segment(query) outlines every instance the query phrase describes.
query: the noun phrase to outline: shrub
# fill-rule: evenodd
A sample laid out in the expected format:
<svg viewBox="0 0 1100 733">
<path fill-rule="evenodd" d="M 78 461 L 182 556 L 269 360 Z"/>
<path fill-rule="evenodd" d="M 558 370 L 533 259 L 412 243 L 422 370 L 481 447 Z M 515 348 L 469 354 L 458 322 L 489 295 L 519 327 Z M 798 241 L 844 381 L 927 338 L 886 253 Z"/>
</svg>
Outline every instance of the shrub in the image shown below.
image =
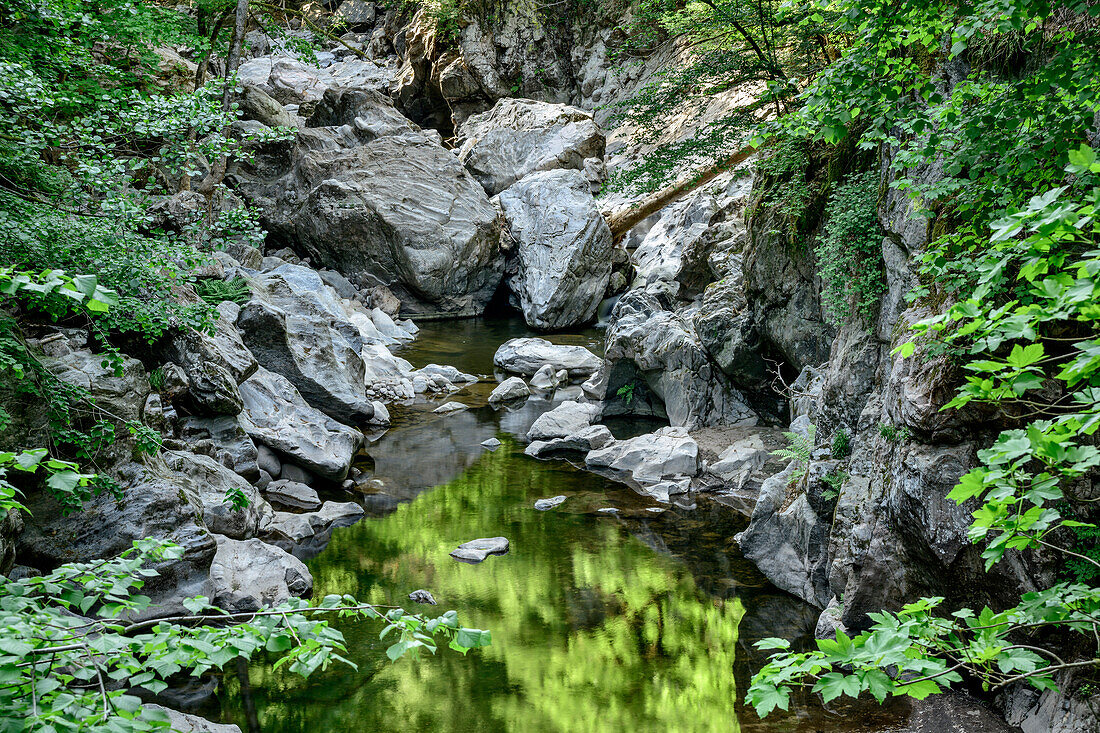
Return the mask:
<svg viewBox="0 0 1100 733">
<path fill-rule="evenodd" d="M 875 170 L 851 176 L 836 189 L 827 202 L 825 228 L 815 250 L 823 285 L 822 299 L 828 320 L 836 326 L 856 318 L 866 324 L 872 323 L 879 298 L 886 290 L 881 246 L 883 234 L 876 217 L 878 179 Z"/>
</svg>

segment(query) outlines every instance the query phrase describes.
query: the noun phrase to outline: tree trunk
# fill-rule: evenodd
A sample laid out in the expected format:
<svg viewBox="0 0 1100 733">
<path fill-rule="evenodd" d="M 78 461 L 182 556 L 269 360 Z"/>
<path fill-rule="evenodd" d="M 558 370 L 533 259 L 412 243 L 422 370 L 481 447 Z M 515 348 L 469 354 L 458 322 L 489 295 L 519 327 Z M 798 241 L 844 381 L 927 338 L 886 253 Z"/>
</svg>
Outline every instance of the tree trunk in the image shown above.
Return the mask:
<svg viewBox="0 0 1100 733">
<path fill-rule="evenodd" d="M 223 108 L 228 110 L 230 105 L 232 90 L 229 81 L 239 67 L 244 36 L 246 32 L 249 4 L 249 0 L 237 0 L 233 33 L 227 57 L 225 74 L 226 84 L 223 94 Z"/>
<path fill-rule="evenodd" d="M 653 194 L 626 211 L 606 217 L 614 239 L 618 241 L 633 227 L 649 216 L 685 195 L 712 180 L 722 172 L 732 169 L 757 151 L 754 147 L 746 146 L 728 158 L 702 171 L 691 179 L 675 184 Z"/>
</svg>

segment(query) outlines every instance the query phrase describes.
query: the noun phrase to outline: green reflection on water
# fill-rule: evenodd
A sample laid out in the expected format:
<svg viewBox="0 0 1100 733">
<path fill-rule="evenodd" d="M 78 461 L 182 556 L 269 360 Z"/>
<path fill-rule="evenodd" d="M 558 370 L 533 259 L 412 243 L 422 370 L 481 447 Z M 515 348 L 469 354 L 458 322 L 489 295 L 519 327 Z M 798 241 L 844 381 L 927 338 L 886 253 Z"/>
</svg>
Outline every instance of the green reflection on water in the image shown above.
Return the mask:
<svg viewBox="0 0 1100 733">
<path fill-rule="evenodd" d="M 317 594 L 348 593 L 379 603 L 414 605 L 405 596 L 414 589 L 427 588 L 435 594 L 442 610 L 456 608 L 464 624 L 493 630 L 493 645 L 463 657 L 445 649 L 437 656 L 388 664 L 375 625 L 343 625 L 358 672 L 336 667 L 307 681 L 258 663 L 251 667 L 249 681 L 259 729 L 269 733 L 315 731 L 428 731 L 446 733 L 513 731 L 739 731 L 734 709 L 737 693 L 733 671 L 742 606 L 738 599 L 718 600 L 701 591 L 684 565 L 642 543 L 615 519 L 575 513 L 585 496 L 574 496 L 556 511 L 536 512 L 531 505 L 539 497 L 599 490 L 602 480 L 564 465 L 530 460 L 502 433 L 503 446 L 495 453 L 487 452 L 457 479 L 424 493 L 383 519 L 369 519 L 335 533 L 330 546 L 310 563 Z M 456 562 L 447 553 L 463 540 L 504 534 L 513 542 L 511 552 L 474 566 Z M 222 691 L 224 719 L 248 728 L 241 679 L 230 676 Z"/>
</svg>

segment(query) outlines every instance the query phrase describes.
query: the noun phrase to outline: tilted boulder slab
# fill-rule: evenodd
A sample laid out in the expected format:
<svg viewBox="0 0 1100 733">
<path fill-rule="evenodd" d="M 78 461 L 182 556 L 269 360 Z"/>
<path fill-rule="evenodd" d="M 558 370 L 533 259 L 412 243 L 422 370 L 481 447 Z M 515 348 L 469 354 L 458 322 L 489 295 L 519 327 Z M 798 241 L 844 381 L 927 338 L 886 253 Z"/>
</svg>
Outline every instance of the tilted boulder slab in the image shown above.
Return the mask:
<svg viewBox="0 0 1100 733">
<path fill-rule="evenodd" d="M 491 110 L 472 116 L 463 123 L 457 132 L 458 157 L 491 196 L 500 193 L 530 173 L 560 169 L 585 170 L 585 159 L 603 159 L 606 138 L 594 121 L 591 113 L 575 107 L 526 99 L 505 98 L 498 101 Z"/>
<path fill-rule="evenodd" d="M 309 268 L 287 264 L 251 279 L 253 297 L 241 311 L 236 322 L 250 350 L 266 368 L 287 377 L 311 405 L 342 421 L 354 424 L 369 421 L 373 415 L 373 408 L 366 395 L 365 369 L 361 356 L 362 344 L 358 328 L 346 319 L 346 313 L 334 291 L 324 284 L 319 275 Z"/>
<path fill-rule="evenodd" d="M 539 330 L 556 330 L 588 323 L 594 319 L 610 279 L 612 239 L 610 230 L 596 203 L 582 174 L 574 170 L 556 170 L 532 174 L 504 191 L 499 198 L 509 233 L 514 242 L 517 273 L 509 279 L 509 286 L 519 300 L 520 308 L 528 325 Z"/>
<path fill-rule="evenodd" d="M 401 119 L 387 99 L 378 94 L 343 92 L 326 95 L 309 123 L 332 123 L 300 130 L 294 144 L 261 145 L 251 162 L 236 165 L 230 173 L 241 194 L 262 210 L 264 222 L 271 232 L 308 252 L 314 260 L 355 280 L 372 280 L 390 287 L 408 313 L 479 315 L 498 287 L 503 273 L 499 214 L 483 190 L 452 153 L 441 146 L 437 136 L 423 132 Z"/>
<path fill-rule="evenodd" d="M 346 477 L 353 458 L 363 440 L 362 433 L 335 420 L 308 405 L 288 379 L 261 368 L 240 386 L 245 408 L 241 414 L 243 427 L 253 440 L 264 444 L 325 479 L 339 481 Z"/>
</svg>

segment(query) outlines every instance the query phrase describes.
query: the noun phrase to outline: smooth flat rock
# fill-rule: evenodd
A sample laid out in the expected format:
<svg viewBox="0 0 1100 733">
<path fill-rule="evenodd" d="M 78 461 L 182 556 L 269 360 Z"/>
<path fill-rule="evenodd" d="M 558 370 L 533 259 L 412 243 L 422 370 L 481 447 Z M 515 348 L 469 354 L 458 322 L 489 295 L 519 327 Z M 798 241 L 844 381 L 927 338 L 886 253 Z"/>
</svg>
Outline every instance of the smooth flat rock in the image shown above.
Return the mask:
<svg viewBox="0 0 1100 733">
<path fill-rule="evenodd" d="M 501 446 L 501 441 L 496 438 L 489 438 L 488 440 L 482 441 L 480 445 L 491 451 L 494 451 Z"/>
<path fill-rule="evenodd" d="M 266 499 L 278 510 L 291 510 L 314 511 L 321 508 L 322 504 L 316 491 L 305 484 L 290 480 L 282 479 L 269 484 L 264 492 Z"/>
<path fill-rule="evenodd" d="M 599 369 L 602 363 L 601 359 L 583 346 L 555 345 L 545 339 L 534 337 L 512 339 L 500 346 L 494 356 L 494 365 L 508 372 L 530 376 L 535 374 L 543 365 L 548 364 L 555 370 L 564 369 L 568 371 L 571 377 L 588 377 Z"/>
<path fill-rule="evenodd" d="M 537 418 L 528 431 L 527 438 L 533 441 L 537 440 L 544 441 L 552 440 L 578 434 L 585 430 L 599 417 L 600 406 L 595 404 L 584 404 L 574 401 L 566 401 Z"/>
<path fill-rule="evenodd" d="M 560 495 L 552 497 L 536 500 L 534 504 L 534 508 L 539 511 L 546 511 L 556 507 L 563 503 L 568 498 L 564 495 Z"/>
<path fill-rule="evenodd" d="M 459 402 L 449 401 L 438 407 L 433 410 L 434 413 L 445 414 L 461 411 L 469 409 L 467 405 Z"/>
<path fill-rule="evenodd" d="M 506 554 L 509 550 L 509 540 L 504 537 L 496 537 L 492 538 L 480 538 L 464 543 L 450 553 L 452 557 L 463 562 L 474 564 L 484 561 L 488 556 L 493 555 Z"/>
</svg>

